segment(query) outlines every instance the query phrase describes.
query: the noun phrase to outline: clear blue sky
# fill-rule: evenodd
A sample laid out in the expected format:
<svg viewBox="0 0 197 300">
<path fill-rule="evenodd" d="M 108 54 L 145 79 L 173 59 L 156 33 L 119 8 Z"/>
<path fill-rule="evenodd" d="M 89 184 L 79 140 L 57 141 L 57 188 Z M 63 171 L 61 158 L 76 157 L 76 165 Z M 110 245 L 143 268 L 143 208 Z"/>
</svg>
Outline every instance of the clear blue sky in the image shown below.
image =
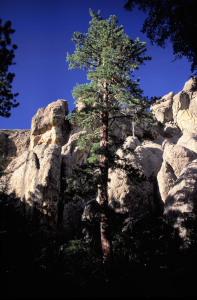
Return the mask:
<svg viewBox="0 0 197 300">
<path fill-rule="evenodd" d="M 144 96 L 162 96 L 172 91 L 176 93 L 182 90 L 184 84 L 190 77 L 190 66 L 186 58 L 172 62 L 174 58 L 171 45 L 165 49 L 155 46 L 151 46 L 146 36 L 140 32 L 145 17 L 144 13 L 137 10 L 133 12 L 129 12 L 124 9 L 125 0 L 0 0 L 0 17 L 4 22 L 8 20 L 12 21 L 12 26 L 16 31 L 12 36 L 12 41 L 18 45 L 15 61 L 16 65 L 10 70 L 16 74 L 13 84 L 13 92 L 19 92 L 17 99 L 20 103 L 20 106 L 12 110 L 11 118 L 4 118 L 0 117 L 0 129 L 31 129 L 31 120 L 39 108 L 45 107 L 50 103 L 59 99 L 66 99 L 69 103 L 69 111 L 71 112 L 75 106 L 72 96 L 72 90 L 76 83 L 87 83 L 87 77 L 85 71 L 79 70 L 68 70 L 68 64 L 66 61 L 67 52 L 73 53 L 75 45 L 71 40 L 74 31 L 87 32 L 89 25 L 91 19 L 89 15 L 89 7 L 96 11 L 101 10 L 102 14 L 105 19 L 112 15 L 116 15 L 119 20 L 119 25 L 123 25 L 126 33 L 133 39 L 139 38 L 143 41 L 147 41 L 147 54 L 152 56 L 152 60 L 147 62 L 140 70 L 136 72 L 136 77 L 140 77 L 141 81 L 141 86 L 144 91 Z"/>
</svg>

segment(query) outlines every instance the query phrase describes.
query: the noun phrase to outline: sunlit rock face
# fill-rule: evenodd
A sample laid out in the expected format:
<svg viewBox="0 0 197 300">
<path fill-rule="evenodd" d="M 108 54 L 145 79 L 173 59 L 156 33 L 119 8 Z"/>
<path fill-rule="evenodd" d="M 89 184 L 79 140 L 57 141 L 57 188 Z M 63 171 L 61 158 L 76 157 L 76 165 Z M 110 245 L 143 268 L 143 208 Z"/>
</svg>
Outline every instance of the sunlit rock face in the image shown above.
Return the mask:
<svg viewBox="0 0 197 300">
<path fill-rule="evenodd" d="M 182 91 L 172 97 L 171 105 L 173 118 L 170 123 L 179 128 L 181 134 L 178 134 L 164 141 L 162 146 L 163 150 L 163 162 L 160 170 L 157 176 L 158 184 L 161 197 L 165 205 L 164 213 L 173 221 L 175 227 L 179 228 L 180 234 L 185 240 L 188 243 L 187 229 L 184 224 L 184 222 L 189 215 L 196 213 L 196 187 L 197 183 L 196 172 L 197 138 L 197 79 L 193 77 L 186 82 Z M 156 110 L 155 115 L 159 121 L 163 117 L 158 115 L 157 104 L 152 106 L 152 111 Z M 163 122 L 164 129 L 168 123 Z M 169 111 L 169 106 L 165 109 Z M 165 115 L 165 110 L 161 113 Z"/>
<path fill-rule="evenodd" d="M 172 92 L 170 92 L 170 93 L 166 95 L 160 99 L 156 101 L 156 102 L 151 108 L 153 111 L 153 115 L 154 113 L 155 117 L 158 121 L 159 122 L 163 123 L 163 124 L 167 122 L 173 121 L 173 117 L 172 106 L 174 93 Z"/>
<path fill-rule="evenodd" d="M 66 186 L 66 180 L 71 176 L 75 166 L 84 164 L 88 158 L 90 149 L 81 150 L 78 144 L 79 138 L 87 133 L 75 125 L 71 128 L 65 118 L 68 113 L 67 101 L 63 100 L 59 100 L 50 104 L 45 108 L 41 108 L 33 118 L 31 131 L 25 132 L 21 131 L 21 137 L 25 134 L 26 138 L 21 138 L 21 145 L 18 138 L 14 140 L 11 133 L 5 138 L 8 144 L 13 142 L 13 150 L 15 147 L 15 153 L 10 147 L 10 152 L 14 153 L 6 170 L 6 174 L 1 181 L 4 189 L 9 193 L 13 193 L 25 203 L 30 212 L 37 210 L 43 215 L 49 217 L 52 222 L 54 228 L 60 218 L 64 227 L 71 230 L 71 227 L 76 227 L 84 208 L 84 203 L 73 205 L 72 203 L 64 205 L 61 203 L 62 199 L 62 195 Z M 140 183 L 123 171 L 110 171 L 109 196 L 109 202 L 111 206 L 116 212 L 126 213 L 130 215 L 142 214 L 143 210 L 149 213 L 155 212 L 155 207 L 154 194 L 156 190 L 154 181 L 162 163 L 162 154 L 160 132 L 156 126 L 151 126 L 145 122 L 142 124 L 136 123 L 134 127 L 130 119 L 123 118 L 119 121 L 115 120 L 113 124 L 113 131 L 118 137 L 124 141 L 124 151 L 118 150 L 120 158 L 126 157 L 129 163 L 132 162 L 132 166 L 140 170 L 140 176 L 146 176 Z M 157 141 L 149 141 L 158 137 Z M 84 199 L 85 203 L 91 199 Z M 149 140 L 145 139 L 147 135 Z"/>
<path fill-rule="evenodd" d="M 153 125 L 137 121 L 134 125 L 130 118 L 119 118 L 114 120 L 112 126 L 113 133 L 123 141 L 123 147 L 116 152 L 120 159 L 120 166 L 126 158 L 130 171 L 119 169 L 109 171 L 109 186 L 108 191 L 110 207 L 117 213 L 134 218 L 149 214 L 161 214 L 164 210 L 165 215 L 172 219 L 174 226 L 180 228 L 180 235 L 187 240 L 187 229 L 183 227 L 185 214 L 194 214 L 196 207 L 196 179 L 197 143 L 197 81 L 195 76 L 185 83 L 183 90 L 175 95 L 172 91 L 150 107 L 159 125 Z M 89 207 L 97 198 L 95 191 L 95 199 L 83 199 L 78 203 L 69 203 L 65 205 L 62 201 L 64 192 L 67 187 L 66 179 L 70 178 L 75 167 L 85 163 L 90 154 L 88 145 L 85 150 L 80 149 L 78 141 L 86 132 L 76 125 L 71 125 L 66 118 L 68 111 L 68 104 L 66 100 L 58 100 L 38 110 L 37 114 L 32 118 L 32 130 L 0 130 L 0 142 L 3 146 L 3 150 L 8 159 L 8 164 L 5 175 L 1 178 L 1 189 L 7 193 L 13 193 L 25 203 L 30 211 L 38 210 L 41 216 L 48 216 L 54 228 L 60 221 L 68 232 L 77 227 L 84 211 L 87 202 Z"/>
<path fill-rule="evenodd" d="M 68 114 L 68 105 L 67 101 L 63 100 L 59 100 L 50 104 L 46 108 L 42 108 L 38 110 L 37 114 L 33 117 L 32 122 L 32 127 L 30 139 L 30 144 L 31 150 L 37 145 L 44 144 L 48 145 L 52 144 L 61 145 L 65 142 L 65 135 L 67 131 L 65 120 L 65 118 Z"/>
<path fill-rule="evenodd" d="M 11 158 L 6 170 L 6 174 L 2 179 L 3 189 L 21 199 L 22 202 L 26 204 L 27 210 L 31 212 L 38 210 L 41 214 L 48 216 L 54 228 L 58 213 L 58 204 L 60 197 L 61 173 L 62 156 L 61 155 L 61 145 L 67 141 L 67 136 L 69 132 L 65 118 L 68 113 L 68 105 L 66 100 L 59 100 L 50 104 L 45 108 L 41 108 L 32 120 L 32 129 L 27 131 L 22 130 L 14 132 L 7 133 L 8 157 Z"/>
<path fill-rule="evenodd" d="M 110 172 L 109 177 L 110 177 L 109 188 L 109 199 L 110 205 L 114 208 L 116 212 L 128 212 L 130 217 L 145 214 L 153 213 L 157 210 L 161 203 L 159 201 L 156 206 L 154 200 L 157 193 L 157 187 L 154 179 L 160 169 L 162 162 L 162 153 L 161 146 L 158 141 L 152 142 L 141 142 L 135 137 L 127 137 L 123 146 L 123 149 L 116 151 L 120 159 L 120 165 L 122 160 L 126 159 L 132 167 L 139 172 L 138 176 L 130 171 L 130 173 L 120 169 L 115 170 Z"/>
</svg>

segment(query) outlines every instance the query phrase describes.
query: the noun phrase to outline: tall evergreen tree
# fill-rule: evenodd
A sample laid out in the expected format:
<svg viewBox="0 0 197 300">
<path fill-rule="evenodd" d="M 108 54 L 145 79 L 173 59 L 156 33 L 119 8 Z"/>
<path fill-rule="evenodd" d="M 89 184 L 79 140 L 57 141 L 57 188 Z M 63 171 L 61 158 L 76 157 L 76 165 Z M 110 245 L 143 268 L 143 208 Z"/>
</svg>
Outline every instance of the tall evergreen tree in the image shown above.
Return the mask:
<svg viewBox="0 0 197 300">
<path fill-rule="evenodd" d="M 10 35 L 14 33 L 16 31 L 10 26 L 12 25 L 10 21 L 8 21 L 4 24 L 3 25 L 1 18 L 0 21 L 0 116 L 4 117 L 8 117 L 11 115 L 10 112 L 11 109 L 18 106 L 20 104 L 18 103 L 17 103 L 15 98 L 18 96 L 18 93 L 13 93 L 12 90 L 12 85 L 13 79 L 15 75 L 14 73 L 9 72 L 9 67 L 13 65 L 15 65 L 14 64 L 13 60 L 15 56 L 14 52 L 17 48 L 17 47 L 14 43 L 13 45 L 11 39 Z"/>
<path fill-rule="evenodd" d="M 89 162 L 98 162 L 99 177 L 98 182 L 98 199 L 100 204 L 101 212 L 100 230 L 104 264 L 109 265 L 112 255 L 112 247 L 110 235 L 108 215 L 108 193 L 109 169 L 112 165 L 114 161 L 111 154 L 111 147 L 113 147 L 113 141 L 111 138 L 111 121 L 122 112 L 131 116 L 129 117 L 140 116 L 148 117 L 149 114 L 147 109 L 148 105 L 146 98 L 142 96 L 143 92 L 139 86 L 139 80 L 134 80 L 132 75 L 133 71 L 138 69 L 145 61 L 152 58 L 144 56 L 146 51 L 145 44 L 138 39 L 132 40 L 124 31 L 123 26 L 117 26 L 118 20 L 115 15 L 106 20 L 103 19 L 99 10 L 97 14 L 90 8 L 90 14 L 92 18 L 88 33 L 75 32 L 73 40 L 76 44 L 76 48 L 74 54 L 68 54 L 67 59 L 70 69 L 80 68 L 86 70 L 90 82 L 82 85 L 78 85 L 74 88 L 73 95 L 77 101 L 78 109 L 70 116 L 82 127 L 88 131 L 81 141 L 85 145 L 90 145 L 91 138 L 92 147 L 90 151 L 92 155 L 89 159 Z"/>
</svg>

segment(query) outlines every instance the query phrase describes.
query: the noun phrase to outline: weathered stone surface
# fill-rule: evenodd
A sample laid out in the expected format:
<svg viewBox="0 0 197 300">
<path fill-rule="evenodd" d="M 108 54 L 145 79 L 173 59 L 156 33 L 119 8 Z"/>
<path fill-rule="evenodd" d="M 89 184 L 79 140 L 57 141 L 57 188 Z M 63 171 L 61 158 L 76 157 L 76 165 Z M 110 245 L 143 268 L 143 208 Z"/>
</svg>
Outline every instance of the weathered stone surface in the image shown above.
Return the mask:
<svg viewBox="0 0 197 300">
<path fill-rule="evenodd" d="M 138 121 L 133 122 L 132 117 L 133 116 L 126 111 L 118 115 L 114 120 L 112 115 L 111 117 L 113 121 L 111 127 L 113 134 L 123 140 L 124 140 L 129 136 L 134 136 L 141 140 L 144 139 L 155 139 L 159 136 L 161 135 L 161 130 L 157 126 L 150 124 L 144 120 Z"/>
<path fill-rule="evenodd" d="M 119 169 L 110 172 L 109 177 L 110 177 L 109 188 L 109 199 L 110 205 L 114 208 L 116 212 L 122 212 L 120 213 L 128 212 L 132 216 L 140 215 L 146 211 L 147 214 L 151 213 L 157 209 L 154 202 L 154 194 L 157 193 L 157 187 L 156 183 L 154 179 L 156 176 L 161 166 L 162 162 L 162 153 L 160 145 L 152 142 L 137 146 L 138 142 L 137 142 L 136 138 L 132 138 L 128 137 L 125 142 L 123 149 L 125 150 L 118 150 L 117 153 L 121 159 L 124 158 L 130 163 L 130 165 L 136 169 L 142 177 L 137 177 L 123 170 Z M 157 204 L 160 206 L 160 203 Z"/>
<path fill-rule="evenodd" d="M 51 217 L 56 218 L 57 214 L 57 203 L 59 198 L 60 190 L 61 161 L 61 147 L 54 145 L 47 145 L 49 146 L 43 144 L 35 147 L 34 150 L 24 152 L 22 155 L 13 160 L 8 167 L 6 171 L 10 177 L 9 185 L 8 189 L 9 193 L 14 193 L 18 197 L 24 202 L 28 204 L 30 207 L 38 209 L 41 213 L 46 214 Z"/>
<path fill-rule="evenodd" d="M 155 140 L 151 141 L 144 141 L 141 146 L 144 148 L 142 149 L 146 149 L 152 153 L 150 156 L 152 155 L 152 158 L 149 159 L 154 160 L 153 164 L 152 165 L 151 170 L 153 167 L 154 171 L 154 174 L 157 174 L 158 170 L 160 169 L 163 158 L 162 159 L 163 154 L 162 143 L 164 139 L 165 138 L 160 137 Z M 146 155 L 149 156 L 149 154 Z M 152 163 L 151 161 L 150 164 Z M 138 149 L 140 149 L 139 147 Z M 155 156 L 156 154 L 156 158 Z"/>
<path fill-rule="evenodd" d="M 68 142 L 62 147 L 62 152 L 61 150 L 63 165 L 63 172 L 66 178 L 72 175 L 72 171 L 76 165 L 80 165 L 86 162 L 89 153 L 89 149 L 81 150 L 79 146 L 78 145 L 78 141 L 80 137 L 86 133 L 86 131 L 84 131 L 79 128 L 74 128 L 71 132 Z"/>
<path fill-rule="evenodd" d="M 163 132 L 164 130 L 163 136 L 167 138 L 174 138 L 176 136 L 180 135 L 181 131 L 179 127 L 175 124 L 172 122 L 168 122 L 164 124 Z"/>
<path fill-rule="evenodd" d="M 28 149 L 30 141 L 30 133 L 31 131 L 27 129 L 28 130 L 17 129 L 19 130 L 0 130 L 0 144 L 1 142 L 4 146 L 4 147 L 6 154 L 9 158 L 13 158 L 20 155 L 25 151 Z"/>
<path fill-rule="evenodd" d="M 173 98 L 174 94 L 175 93 L 171 92 L 170 93 L 166 95 L 161 99 L 157 100 L 157 102 L 152 106 L 151 107 L 153 113 L 158 121 L 162 123 L 165 123 L 173 120 L 172 107 Z"/>
<path fill-rule="evenodd" d="M 184 90 L 179 93 L 173 97 L 173 104 L 172 108 L 173 112 L 173 117 L 174 121 L 179 127 L 182 131 L 191 131 L 193 126 L 193 130 L 196 130 L 197 126 L 197 109 L 196 111 L 197 106 L 196 101 L 197 97 L 196 88 L 197 90 L 196 78 L 194 77 L 189 80 L 189 81 L 185 83 Z"/>
<path fill-rule="evenodd" d="M 197 152 L 197 132 L 192 132 L 184 131 L 183 135 L 178 139 L 177 144 L 178 145 L 182 146 L 195 152 L 196 154 Z"/>
<path fill-rule="evenodd" d="M 197 89 L 197 78 L 195 77 L 191 77 L 185 84 L 183 88 L 183 90 L 190 92 L 196 91 Z"/>
<path fill-rule="evenodd" d="M 162 201 L 165 203 L 167 197 L 170 189 L 174 184 L 177 178 L 172 167 L 168 162 L 164 161 L 162 164 L 160 171 L 158 172 L 157 179 L 159 187 L 159 189 Z"/>
<path fill-rule="evenodd" d="M 185 83 L 184 90 L 175 95 L 171 92 L 155 103 L 152 107 L 153 113 L 159 122 L 159 126 L 150 125 L 146 122 L 133 122 L 131 114 L 129 118 L 125 117 L 111 118 L 113 133 L 124 141 L 123 147 L 117 151 L 123 164 L 123 159 L 140 174 L 141 178 L 134 176 L 134 173 L 118 169 L 114 171 L 110 170 L 109 195 L 109 203 L 115 211 L 126 215 L 132 218 L 138 218 L 143 215 L 152 213 L 162 208 L 161 198 L 163 200 L 166 215 L 173 216 L 175 226 L 180 226 L 180 235 L 188 235 L 182 224 L 184 213 L 191 213 L 195 212 L 197 155 L 197 90 L 196 80 L 194 78 Z M 58 202 L 61 198 L 63 180 L 71 176 L 75 166 L 83 164 L 89 156 L 89 147 L 82 151 L 78 145 L 78 141 L 85 132 L 76 126 L 70 129 L 64 115 L 68 114 L 67 101 L 59 100 L 50 104 L 45 108 L 40 109 L 32 121 L 31 135 L 29 130 L 0 131 L 0 142 L 5 143 L 10 162 L 6 170 L 7 174 L 3 179 L 9 192 L 13 192 L 32 208 L 37 208 L 43 215 L 45 214 L 55 220 L 59 214 L 58 207 Z M 76 228 L 81 220 L 84 208 L 84 203 L 68 203 L 62 207 L 61 215 L 63 227 L 70 232 Z M 85 203 L 91 199 L 84 199 Z M 126 110 L 121 114 L 125 116 Z"/>
<path fill-rule="evenodd" d="M 40 109 L 32 121 L 32 125 L 31 136 L 30 134 L 30 130 L 11 131 L 8 136 L 7 143 L 9 150 L 8 152 L 9 156 L 18 156 L 12 160 L 5 171 L 7 175 L 1 180 L 3 189 L 8 191 L 8 193 L 13 193 L 23 201 L 30 210 L 33 211 L 38 210 L 43 215 L 47 215 L 52 221 L 53 225 L 56 223 L 58 214 L 58 202 L 60 199 L 60 193 L 62 165 L 61 147 L 59 146 L 67 141 L 68 128 L 65 119 L 65 117 L 68 112 L 67 101 L 63 100 L 59 100 L 52 103 L 45 108 Z M 25 147 L 27 151 L 23 151 Z"/>
<path fill-rule="evenodd" d="M 196 131 L 197 125 L 196 127 L 197 122 L 197 100 L 196 102 L 197 96 L 197 81 L 195 77 L 192 77 L 189 81 L 185 83 L 184 89 L 176 95 L 172 92 L 165 96 L 161 99 L 157 101 L 154 105 L 151 106 L 153 113 L 158 121 L 166 125 L 164 130 L 167 134 L 170 129 L 168 124 L 170 121 L 173 126 L 173 124 L 177 125 L 182 131 L 184 130 L 191 131 L 193 127 L 193 130 Z"/>
<path fill-rule="evenodd" d="M 190 99 L 188 93 L 184 91 L 181 91 L 173 97 L 173 106 L 172 104 L 173 118 L 174 122 L 182 129 L 183 128 L 178 125 L 181 125 L 181 116 L 184 110 L 185 111 L 189 109 L 189 107 Z"/>
<path fill-rule="evenodd" d="M 30 142 L 30 130 L 16 130 L 9 135 L 8 140 L 8 156 L 18 156 L 22 154 L 29 146 Z"/>
<path fill-rule="evenodd" d="M 184 168 L 183 169 L 179 177 L 176 181 L 174 185 L 170 190 L 170 191 L 166 200 L 165 211 L 165 213 L 167 213 L 171 210 L 178 210 L 182 213 L 187 212 L 192 212 L 196 203 L 195 198 L 196 200 L 197 186 L 197 160 L 194 160 Z"/>
<path fill-rule="evenodd" d="M 135 151 L 135 157 L 136 167 L 143 171 L 143 173 L 147 178 L 149 177 L 157 174 L 160 168 L 162 163 L 162 158 L 158 155 L 154 153 L 158 153 L 159 148 L 155 147 L 149 147 L 151 148 L 140 146 L 138 146 Z M 152 152 L 151 150 L 152 148 Z"/>
<path fill-rule="evenodd" d="M 120 213 L 124 213 L 128 212 L 132 216 L 136 215 L 140 215 L 145 210 L 147 214 L 155 210 L 153 202 L 151 198 L 154 194 L 153 187 L 148 180 L 141 181 L 138 179 L 133 178 L 129 178 L 125 172 L 121 170 L 116 170 L 110 173 L 109 191 L 109 202 L 111 206 L 116 212 Z"/>
<path fill-rule="evenodd" d="M 68 104 L 66 100 L 59 100 L 50 104 L 45 108 L 42 108 L 38 110 L 37 114 L 33 117 L 32 121 L 31 140 L 31 149 L 37 145 L 44 143 L 48 145 L 53 144 L 61 145 L 65 142 L 66 126 L 65 118 L 68 113 Z"/>
<path fill-rule="evenodd" d="M 188 92 L 189 96 L 190 94 L 190 100 L 189 109 L 196 117 L 197 115 L 197 91 L 192 91 L 194 92 Z"/>
<path fill-rule="evenodd" d="M 141 145 L 141 143 L 137 137 L 129 136 L 125 139 L 124 145 L 123 146 L 126 151 L 126 149 L 129 150 L 135 150 L 137 146 Z"/>
<path fill-rule="evenodd" d="M 169 192 L 175 183 L 175 182 L 180 175 L 184 167 L 186 167 L 189 163 L 197 158 L 196 153 L 184 147 L 165 140 L 162 145 L 164 150 L 163 155 L 163 161 L 162 166 L 157 176 L 158 184 L 161 197 L 164 202 L 165 202 Z"/>
<path fill-rule="evenodd" d="M 163 161 L 162 166 L 157 176 L 158 183 L 161 197 L 165 204 L 165 213 L 174 220 L 175 227 L 179 227 L 180 234 L 182 237 L 187 236 L 187 231 L 183 224 L 185 214 L 189 214 L 194 212 L 196 193 L 196 184 L 197 180 L 196 175 L 197 133 L 197 78 L 194 77 L 185 83 L 183 91 L 173 96 L 172 102 L 167 102 L 172 106 L 173 118 L 170 122 L 165 122 L 165 108 L 162 112 L 162 115 L 154 113 L 157 120 L 164 123 L 164 136 L 170 138 L 169 140 L 164 142 L 163 147 Z M 153 111 L 156 113 L 160 106 L 162 107 L 162 101 L 153 105 Z M 178 126 L 180 130 L 176 130 Z"/>
<path fill-rule="evenodd" d="M 197 154 L 189 149 L 179 145 L 175 145 L 166 140 L 163 144 L 164 151 L 163 156 L 164 161 L 168 163 L 172 168 L 176 177 L 180 177 L 179 176 L 182 170 L 188 163 L 197 158 Z"/>
<path fill-rule="evenodd" d="M 184 222 L 187 218 L 190 213 L 196 213 L 196 209 L 197 201 L 196 203 L 197 195 L 197 160 L 194 160 L 183 169 L 179 177 L 176 181 L 174 185 L 170 190 L 166 199 L 165 208 L 164 212 L 167 216 L 173 220 L 174 226 L 178 228 L 181 237 L 183 237 L 186 242 L 188 242 L 187 231 Z"/>
<path fill-rule="evenodd" d="M 186 110 L 182 110 L 178 111 L 176 121 L 179 127 L 182 131 L 187 131 L 191 132 L 194 131 L 194 133 L 197 129 L 197 116 L 192 112 L 188 109 Z"/>
</svg>

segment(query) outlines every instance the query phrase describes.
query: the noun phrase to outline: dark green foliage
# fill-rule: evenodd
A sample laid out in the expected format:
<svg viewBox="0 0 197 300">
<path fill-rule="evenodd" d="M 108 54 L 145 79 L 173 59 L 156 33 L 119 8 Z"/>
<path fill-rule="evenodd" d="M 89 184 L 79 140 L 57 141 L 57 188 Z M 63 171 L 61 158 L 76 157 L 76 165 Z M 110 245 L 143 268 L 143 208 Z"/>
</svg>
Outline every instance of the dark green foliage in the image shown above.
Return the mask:
<svg viewBox="0 0 197 300">
<path fill-rule="evenodd" d="M 80 165 L 75 166 L 72 171 L 72 175 L 68 178 L 61 179 L 66 182 L 64 190 L 62 194 L 62 198 L 64 203 L 81 201 L 85 203 L 94 199 L 96 199 L 98 185 L 100 181 L 100 175 L 98 169 L 97 155 L 102 154 L 102 149 L 99 148 L 94 154 L 96 157 L 95 161 L 93 155 L 88 159 L 87 163 Z M 115 155 L 113 151 L 109 152 L 108 156 L 110 165 L 112 170 L 115 169 L 126 170 L 128 178 L 134 182 L 140 184 L 145 178 L 141 171 L 132 166 L 131 162 L 125 158 L 120 159 L 119 157 Z M 114 149 L 116 146 L 121 147 L 120 141 L 118 139 L 117 145 L 115 144 L 113 145 Z"/>
<path fill-rule="evenodd" d="M 172 43 L 174 55 L 176 59 L 186 56 L 191 63 L 191 71 L 197 73 L 197 39 L 196 41 L 197 25 L 196 15 L 197 7 L 197 0 L 165 0 L 161 1 L 149 0 L 128 0 L 125 6 L 126 9 L 131 10 L 136 6 L 141 10 L 147 13 L 148 15 L 143 25 L 142 32 L 147 34 L 147 37 L 151 39 L 152 44 L 156 43 L 158 45 L 164 47 L 169 39 Z"/>
<path fill-rule="evenodd" d="M 73 98 L 78 99 L 76 104 L 82 104 L 83 108 L 70 115 L 71 122 L 76 123 L 81 126 L 86 130 L 89 130 L 85 136 L 81 140 L 81 146 L 85 147 L 91 140 L 93 145 L 99 141 L 100 133 L 100 113 L 104 111 L 114 118 L 125 108 L 130 111 L 130 119 L 144 117 L 150 120 L 151 116 L 147 109 L 150 105 L 150 101 L 145 97 L 142 96 L 143 91 L 139 88 L 139 79 L 133 80 L 133 72 L 151 58 L 145 55 L 146 50 L 145 43 L 137 39 L 135 41 L 131 39 L 125 33 L 123 27 L 117 25 L 118 21 L 115 16 L 110 16 L 109 20 L 104 20 L 101 15 L 100 11 L 96 14 L 90 8 L 90 14 L 92 18 L 90 22 L 90 27 L 88 33 L 84 33 L 75 32 L 73 40 L 76 44 L 76 49 L 73 55 L 68 54 L 67 59 L 70 65 L 70 69 L 81 68 L 87 71 L 88 79 L 92 82 L 85 84 L 75 86 L 73 93 Z M 108 101 L 107 106 L 103 103 L 103 96 L 105 92 L 104 84 L 107 84 Z"/>
<path fill-rule="evenodd" d="M 4 145 L 0 145 L 0 178 L 4 173 L 4 171 L 7 165 L 8 159 L 6 157 L 5 152 Z"/>
<path fill-rule="evenodd" d="M 117 250 L 117 255 L 121 255 L 120 254 L 121 249 L 124 249 L 124 257 L 132 262 L 139 263 L 147 268 L 152 268 L 157 267 L 165 269 L 169 268 L 172 262 L 168 261 L 168 257 L 173 257 L 175 263 L 175 256 L 179 251 L 181 244 L 181 240 L 178 235 L 178 231 L 173 229 L 172 225 L 163 217 L 156 217 L 151 215 L 149 216 L 145 216 L 138 220 L 130 220 L 130 224 L 127 224 L 124 231 L 118 234 L 115 238 L 114 242 L 114 246 Z"/>
<path fill-rule="evenodd" d="M 87 289 L 90 284 L 90 291 L 91 289 L 91 284 L 95 285 L 96 280 L 102 280 L 102 256 L 100 255 L 98 250 L 91 246 L 92 242 L 89 240 L 77 239 L 79 240 L 70 240 L 68 244 L 62 246 L 60 256 L 63 264 L 63 268 L 66 276 L 71 284 L 77 286 L 81 288 L 85 287 Z"/>
<path fill-rule="evenodd" d="M 145 44 L 138 39 L 132 40 L 124 31 L 123 26 L 118 26 L 118 20 L 115 16 L 111 16 L 106 20 L 103 19 L 100 11 L 96 13 L 90 9 L 90 14 L 92 18 L 88 33 L 84 33 L 74 32 L 73 41 L 77 44 L 73 55 L 68 54 L 67 59 L 70 69 L 79 68 L 86 70 L 89 81 L 91 82 L 76 86 L 73 91 L 73 96 L 77 101 L 78 108 L 69 117 L 71 123 L 82 127 L 87 132 L 80 138 L 78 143 L 81 149 L 89 149 L 89 156 L 86 165 L 77 167 L 73 174 L 76 179 L 70 177 L 69 181 L 73 187 L 72 195 L 74 190 L 80 193 L 81 185 L 85 187 L 83 192 L 86 191 L 86 179 L 85 168 L 87 167 L 88 172 L 93 171 L 89 175 L 89 186 L 95 188 L 100 182 L 103 187 L 102 181 L 105 175 L 101 173 L 106 171 L 106 176 L 109 169 L 123 168 L 132 174 L 137 172 L 131 165 L 119 158 L 116 153 L 117 149 L 122 147 L 123 141 L 113 134 L 112 124 L 114 120 L 128 118 L 132 121 L 137 121 L 142 120 L 153 121 L 152 115 L 147 109 L 153 100 L 143 96 L 143 92 L 139 85 L 139 79 L 135 80 L 133 72 L 151 58 L 145 55 L 146 51 Z M 101 143 L 103 131 L 104 122 L 106 128 L 107 136 L 103 147 Z M 100 167 L 101 157 L 105 157 L 107 162 L 105 167 L 105 171 Z M 81 176 L 84 172 L 85 179 L 77 180 L 76 176 L 81 168 Z M 103 100 L 107 97 L 107 101 Z"/>
<path fill-rule="evenodd" d="M 29 299 L 56 298 L 83 297 L 125 297 L 142 296 L 146 297 L 157 296 L 196 296 L 195 273 L 197 264 L 196 249 L 196 221 L 191 217 L 186 225 L 191 228 L 194 238 L 191 245 L 188 249 L 180 249 L 182 244 L 177 232 L 165 218 L 149 216 L 130 222 L 130 227 L 123 231 L 124 224 L 124 218 L 115 214 L 111 218 L 113 225 L 112 237 L 114 254 L 114 262 L 108 283 L 104 282 L 101 250 L 92 238 L 84 239 L 82 235 L 77 239 L 68 240 L 53 233 L 47 233 L 33 223 L 21 213 L 19 209 L 21 205 L 17 199 L 1 194 L 0 199 L 0 262 L 1 288 L 0 295 L 2 299 Z M 94 226 L 90 225 L 93 230 L 99 230 Z"/>
<path fill-rule="evenodd" d="M 12 25 L 10 21 L 8 21 L 4 24 L 3 25 L 1 18 L 0 20 L 0 116 L 4 117 L 8 117 L 12 114 L 10 114 L 11 109 L 16 107 L 20 104 L 18 103 L 17 103 L 15 98 L 18 96 L 18 93 L 12 93 L 12 84 L 15 74 L 10 72 L 9 71 L 9 67 L 13 65 L 14 65 L 13 58 L 14 60 L 15 56 L 14 52 L 17 48 L 17 47 L 14 43 L 13 45 L 10 36 L 12 34 L 16 31 L 12 29 L 11 25 Z"/>
<path fill-rule="evenodd" d="M 96 193 L 97 189 L 97 180 L 96 176 L 93 176 L 94 170 L 93 172 L 93 167 L 91 163 L 85 163 L 87 164 L 83 164 L 80 166 L 76 166 L 73 170 L 72 176 L 67 179 L 63 179 L 67 182 L 65 189 L 63 192 L 63 199 L 64 203 L 71 201 L 77 202 L 78 201 L 84 201 L 87 199 L 95 198 Z"/>
</svg>

